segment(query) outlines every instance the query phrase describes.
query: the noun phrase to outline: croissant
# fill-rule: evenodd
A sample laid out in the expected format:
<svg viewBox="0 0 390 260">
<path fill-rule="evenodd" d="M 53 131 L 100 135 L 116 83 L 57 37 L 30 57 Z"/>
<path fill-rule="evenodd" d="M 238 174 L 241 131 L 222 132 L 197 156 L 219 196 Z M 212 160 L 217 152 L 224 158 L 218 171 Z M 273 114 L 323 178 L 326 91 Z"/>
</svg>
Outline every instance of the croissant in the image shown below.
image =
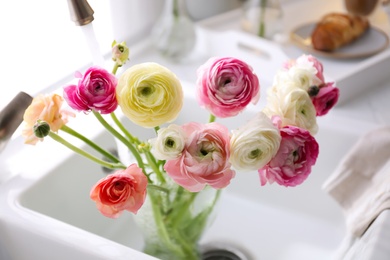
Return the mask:
<svg viewBox="0 0 390 260">
<path fill-rule="evenodd" d="M 350 14 L 336 13 L 331 13 L 324 16 L 316 25 L 314 29 L 311 34 L 311 39 L 313 48 L 317 50 L 330 52 L 335 50 L 352 42 L 361 36 L 369 28 L 369 24 L 368 20 L 364 17 Z"/>
</svg>

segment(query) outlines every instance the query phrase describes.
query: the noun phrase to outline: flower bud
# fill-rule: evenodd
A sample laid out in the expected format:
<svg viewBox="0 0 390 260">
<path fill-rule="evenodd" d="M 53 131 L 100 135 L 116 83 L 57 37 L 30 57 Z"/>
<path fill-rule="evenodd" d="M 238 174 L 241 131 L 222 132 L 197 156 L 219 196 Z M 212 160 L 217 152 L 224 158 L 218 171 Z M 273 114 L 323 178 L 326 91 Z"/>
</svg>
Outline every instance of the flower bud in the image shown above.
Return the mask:
<svg viewBox="0 0 390 260">
<path fill-rule="evenodd" d="M 141 153 L 150 151 L 151 147 L 152 146 L 148 143 L 142 143 L 137 146 L 139 147 L 137 147 L 139 152 L 141 152 Z"/>
<path fill-rule="evenodd" d="M 119 44 L 114 40 L 112 44 L 112 60 L 115 62 L 120 66 L 124 65 L 129 58 L 129 48 L 127 47 L 125 42 L 123 42 Z"/>
<path fill-rule="evenodd" d="M 46 136 L 50 133 L 50 125 L 46 122 L 41 120 L 37 120 L 33 127 L 33 131 L 36 137 L 40 138 L 44 138 Z"/>
<path fill-rule="evenodd" d="M 312 86 L 310 86 L 308 90 L 308 93 L 310 97 L 314 97 L 317 96 L 318 92 L 319 94 L 320 88 L 318 86 L 314 85 Z"/>
</svg>

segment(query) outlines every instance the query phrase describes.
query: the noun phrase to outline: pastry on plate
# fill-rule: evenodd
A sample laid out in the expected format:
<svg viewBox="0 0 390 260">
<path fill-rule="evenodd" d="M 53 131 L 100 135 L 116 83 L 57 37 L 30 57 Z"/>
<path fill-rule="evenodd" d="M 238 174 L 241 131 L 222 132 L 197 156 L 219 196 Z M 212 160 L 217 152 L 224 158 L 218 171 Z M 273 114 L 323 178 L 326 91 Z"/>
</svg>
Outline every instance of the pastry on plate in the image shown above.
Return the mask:
<svg viewBox="0 0 390 260">
<path fill-rule="evenodd" d="M 316 25 L 314 29 L 311 34 L 311 40 L 313 48 L 317 50 L 330 52 L 335 50 L 343 46 L 350 44 L 364 34 L 370 25 L 366 17 L 349 14 L 339 13 L 330 13 L 322 17 L 322 18 Z"/>
</svg>

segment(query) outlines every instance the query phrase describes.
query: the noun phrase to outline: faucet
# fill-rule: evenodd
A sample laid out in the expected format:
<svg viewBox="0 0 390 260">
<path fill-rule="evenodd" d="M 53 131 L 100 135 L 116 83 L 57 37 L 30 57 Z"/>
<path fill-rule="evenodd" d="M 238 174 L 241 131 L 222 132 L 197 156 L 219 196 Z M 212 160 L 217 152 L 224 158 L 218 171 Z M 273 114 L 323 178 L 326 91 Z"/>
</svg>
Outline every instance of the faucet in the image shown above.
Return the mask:
<svg viewBox="0 0 390 260">
<path fill-rule="evenodd" d="M 91 23 L 94 19 L 93 15 L 95 13 L 88 3 L 87 0 L 68 0 L 68 5 L 71 18 L 72 22 L 73 20 L 77 26 L 83 26 Z"/>
<path fill-rule="evenodd" d="M 15 131 L 23 121 L 23 116 L 26 109 L 31 103 L 34 98 L 24 92 L 19 92 L 4 108 L 0 113 L 0 152 L 5 148 L 9 140 Z"/>
<path fill-rule="evenodd" d="M 24 92 L 19 92 L 11 101 L 0 113 L 0 152 L 3 151 L 12 135 L 22 122 L 25 110 L 31 103 L 33 99 L 30 95 Z M 70 15 L 71 20 L 78 26 L 82 26 L 90 24 L 94 19 L 93 14 L 95 13 L 86 0 L 68 0 L 68 4 Z"/>
</svg>

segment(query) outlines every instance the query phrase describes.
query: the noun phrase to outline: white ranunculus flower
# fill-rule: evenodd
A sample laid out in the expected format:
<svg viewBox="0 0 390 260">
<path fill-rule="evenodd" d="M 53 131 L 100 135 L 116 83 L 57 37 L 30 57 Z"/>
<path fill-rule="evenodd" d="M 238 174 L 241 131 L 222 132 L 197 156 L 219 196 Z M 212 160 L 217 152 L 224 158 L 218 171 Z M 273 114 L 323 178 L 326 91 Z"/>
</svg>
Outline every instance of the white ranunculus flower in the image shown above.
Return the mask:
<svg viewBox="0 0 390 260">
<path fill-rule="evenodd" d="M 313 135 L 317 133 L 318 129 L 316 118 L 316 110 L 307 92 L 301 89 L 296 89 L 290 92 L 279 91 L 277 92 L 269 92 L 267 104 L 263 111 L 266 114 L 270 117 L 273 116 L 279 116 L 282 121 L 282 126 L 291 125 L 306 129 Z"/>
<path fill-rule="evenodd" d="M 279 71 L 274 78 L 273 86 L 278 89 L 285 91 L 290 91 L 286 88 L 292 89 L 290 88 L 299 88 L 303 90 L 308 91 L 311 86 L 315 85 L 317 86 L 321 84 L 321 80 L 316 76 L 317 71 L 313 66 L 308 67 L 304 66 L 292 66 L 290 69 L 286 70 Z"/>
<path fill-rule="evenodd" d="M 152 147 L 151 151 L 156 158 L 160 160 L 169 160 L 174 159 L 180 156 L 184 148 L 185 144 L 185 136 L 184 132 L 180 126 L 174 124 L 170 124 L 167 128 L 162 128 L 157 131 L 157 137 L 149 140 Z"/>
<path fill-rule="evenodd" d="M 297 89 L 301 89 L 301 87 L 298 81 L 294 81 L 290 79 L 292 78 L 287 77 L 284 79 L 280 78 L 274 82 L 274 85 L 270 88 L 267 90 L 268 96 L 278 95 L 279 96 L 285 96 L 287 92 L 288 93 Z M 284 74 L 287 76 L 289 75 Z"/>
<path fill-rule="evenodd" d="M 251 170 L 258 170 L 267 164 L 275 155 L 278 151 L 281 139 L 280 132 L 278 128 L 274 126 L 270 118 L 269 118 L 263 113 L 261 112 L 246 124 L 239 128 L 232 131 L 231 142 L 230 140 L 231 148 L 230 162 L 236 170 L 248 171 Z"/>
<path fill-rule="evenodd" d="M 310 88 L 310 86 L 316 85 L 317 86 L 321 84 L 321 80 L 316 76 L 318 70 L 313 67 L 294 66 L 289 69 L 288 73 L 291 79 L 291 80 L 295 81 L 298 86 L 302 89 L 306 91 Z"/>
</svg>

